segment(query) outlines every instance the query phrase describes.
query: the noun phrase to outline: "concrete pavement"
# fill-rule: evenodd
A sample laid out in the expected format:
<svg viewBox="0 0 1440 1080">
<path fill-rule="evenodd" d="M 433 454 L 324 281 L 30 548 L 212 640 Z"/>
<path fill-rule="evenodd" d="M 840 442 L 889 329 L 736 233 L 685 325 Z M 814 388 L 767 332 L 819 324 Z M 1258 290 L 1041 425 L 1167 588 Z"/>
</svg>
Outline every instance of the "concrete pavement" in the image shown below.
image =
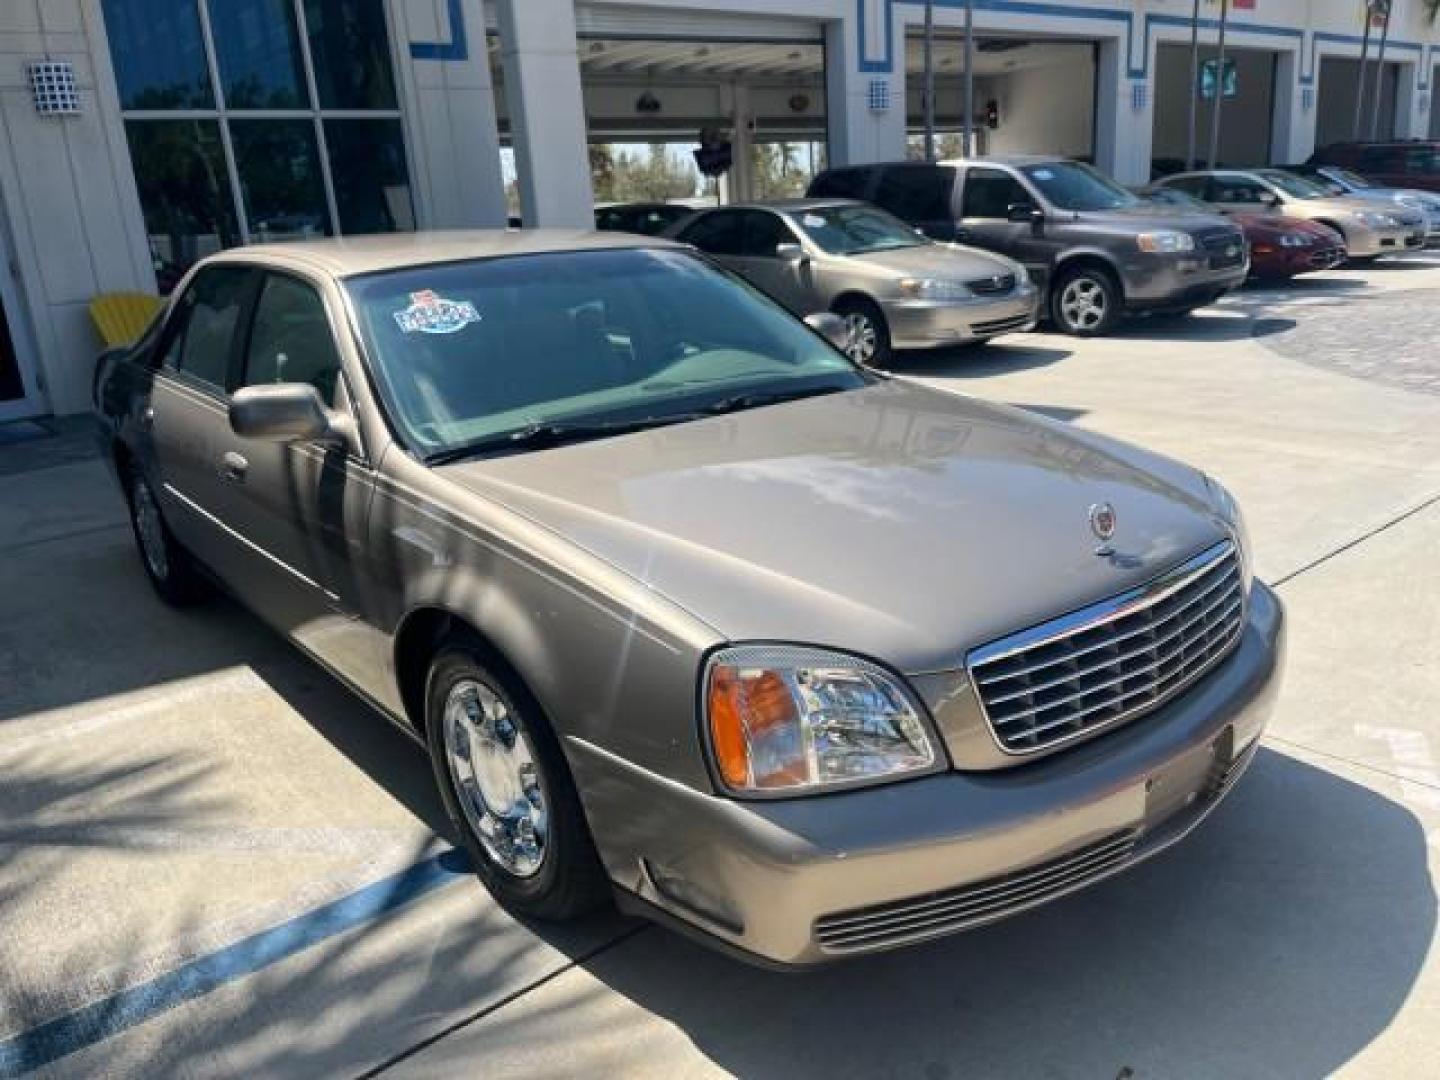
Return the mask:
<svg viewBox="0 0 1440 1080">
<path fill-rule="evenodd" d="M 1440 288 L 1440 267 L 1416 258 L 1408 268 L 1324 274 L 1291 290 L 1251 291 L 1189 321 L 1140 323 L 1103 342 L 1028 335 L 976 352 L 907 359 L 906 375 L 1030 407 L 1191 460 L 1224 479 L 1246 506 L 1262 575 L 1278 581 L 1291 613 L 1290 676 L 1267 747 L 1226 806 L 1186 843 L 1128 874 L 1038 912 L 965 936 L 800 977 L 752 971 L 658 929 L 606 916 L 563 930 L 518 925 L 442 854 L 449 846 L 422 752 L 227 601 L 177 615 L 148 595 L 115 494 L 94 460 L 0 474 L 0 987 L 0 1061 L 39 1063 L 40 1075 L 315 1076 L 382 1072 L 404 1076 L 733 1075 L 1163 1077 L 1421 1076 L 1440 1049 L 1440 961 L 1436 955 L 1436 862 L 1440 839 L 1439 595 L 1429 564 L 1440 533 L 1440 399 L 1355 369 L 1344 375 L 1280 347 L 1316 303 L 1344 293 L 1360 326 L 1367 299 Z"/>
</svg>

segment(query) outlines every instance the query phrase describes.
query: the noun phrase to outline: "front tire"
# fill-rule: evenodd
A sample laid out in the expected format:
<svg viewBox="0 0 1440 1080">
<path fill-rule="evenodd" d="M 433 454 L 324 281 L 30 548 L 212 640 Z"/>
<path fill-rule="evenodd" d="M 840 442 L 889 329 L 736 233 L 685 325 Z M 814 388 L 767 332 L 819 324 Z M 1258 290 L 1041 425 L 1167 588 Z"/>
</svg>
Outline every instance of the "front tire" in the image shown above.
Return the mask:
<svg viewBox="0 0 1440 1080">
<path fill-rule="evenodd" d="M 132 529 L 147 577 L 158 596 L 166 603 L 176 608 L 194 604 L 206 594 L 206 584 L 189 553 L 179 544 L 164 521 L 158 499 L 148 479 L 137 465 L 130 465 L 126 480 L 126 491 Z"/>
<path fill-rule="evenodd" d="M 1060 274 L 1051 291 L 1051 316 L 1056 326 L 1064 333 L 1080 337 L 1092 337 L 1106 334 L 1118 322 L 1123 306 L 1123 295 L 1119 285 L 1111 273 L 1098 267 L 1086 265 L 1067 269 Z"/>
<path fill-rule="evenodd" d="M 512 673 L 475 642 L 454 639 L 444 647 L 431 666 L 426 690 L 426 736 L 444 807 L 481 881 L 501 905 L 519 915 L 557 921 L 573 918 L 602 904 L 608 897 L 608 880 L 595 850 L 574 784 L 556 739 L 536 701 Z"/>
<path fill-rule="evenodd" d="M 878 305 L 865 298 L 851 297 L 842 299 L 834 305 L 834 312 L 845 321 L 848 333 L 847 344 L 843 351 L 855 362 L 871 367 L 885 367 L 891 360 L 893 352 L 888 323 Z"/>
</svg>

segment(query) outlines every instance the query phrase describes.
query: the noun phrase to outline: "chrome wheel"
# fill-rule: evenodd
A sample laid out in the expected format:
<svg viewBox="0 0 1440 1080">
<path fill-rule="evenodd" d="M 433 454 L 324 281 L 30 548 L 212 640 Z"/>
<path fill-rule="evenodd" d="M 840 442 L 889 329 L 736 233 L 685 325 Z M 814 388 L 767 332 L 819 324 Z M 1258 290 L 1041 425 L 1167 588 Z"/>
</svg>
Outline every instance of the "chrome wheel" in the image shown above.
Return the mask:
<svg viewBox="0 0 1440 1080">
<path fill-rule="evenodd" d="M 503 699 L 490 688 L 474 679 L 460 679 L 451 687 L 445 701 L 442 720 L 445 755 L 461 810 L 476 839 L 497 865 L 518 878 L 528 878 L 539 872 L 548 851 L 548 815 L 531 744 Z"/>
<path fill-rule="evenodd" d="M 164 527 L 158 504 L 146 480 L 142 477 L 135 478 L 132 494 L 132 510 L 142 555 L 151 574 L 159 581 L 165 581 L 169 575 L 169 561 Z"/>
<path fill-rule="evenodd" d="M 872 318 L 863 311 L 850 311 L 844 315 L 847 332 L 847 341 L 844 351 L 852 360 L 861 363 L 868 363 L 874 359 L 878 348 L 879 332 Z"/>
<path fill-rule="evenodd" d="M 1105 322 L 1108 315 L 1109 299 L 1103 284 L 1093 278 L 1082 276 L 1075 278 L 1066 284 L 1061 294 L 1059 306 L 1066 324 L 1074 330 L 1085 331 L 1095 330 Z"/>
</svg>

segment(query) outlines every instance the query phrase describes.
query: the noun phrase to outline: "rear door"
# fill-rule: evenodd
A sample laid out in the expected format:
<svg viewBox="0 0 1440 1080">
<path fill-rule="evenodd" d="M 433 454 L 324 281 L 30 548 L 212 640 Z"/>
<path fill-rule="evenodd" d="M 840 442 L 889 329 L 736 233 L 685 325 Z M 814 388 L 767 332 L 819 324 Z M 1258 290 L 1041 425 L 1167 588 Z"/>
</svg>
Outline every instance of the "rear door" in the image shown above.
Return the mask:
<svg viewBox="0 0 1440 1080">
<path fill-rule="evenodd" d="M 219 514 L 224 484 L 223 438 L 228 432 L 228 394 L 236 364 L 239 334 L 260 276 L 253 268 L 238 266 L 213 266 L 200 270 L 176 303 L 158 346 L 160 358 L 152 386 L 150 403 L 141 421 L 149 432 L 149 455 L 165 520 L 182 544 L 228 583 L 236 584 L 245 562 L 240 548 Z"/>
<path fill-rule="evenodd" d="M 223 454 L 236 466 L 227 476 L 221 512 L 248 541 L 251 559 L 243 595 L 248 605 L 367 691 L 374 640 L 357 621 L 362 602 L 364 528 L 374 487 L 362 447 L 310 442 L 277 442 L 240 437 L 227 428 L 219 440 Z M 240 386 L 302 383 L 314 387 L 328 406 L 343 413 L 351 409 L 332 321 L 320 283 L 280 271 L 265 272 L 242 348 Z"/>
<path fill-rule="evenodd" d="M 953 166 L 917 163 L 885 166 L 881 172 L 870 201 L 916 228 L 930 238 L 941 241 L 952 241 L 958 239 L 954 199 L 957 171 Z"/>
<path fill-rule="evenodd" d="M 1032 281 L 1043 284 L 1061 244 L 1049 236 L 1043 227 L 1037 232 L 1032 222 L 1011 222 L 1009 218 L 1011 206 L 1034 208 L 1038 205 L 1032 193 L 1015 177 L 1006 170 L 985 166 L 966 167 L 962 180 L 960 242 L 1004 254 L 1022 263 Z"/>
<path fill-rule="evenodd" d="M 871 186 L 879 169 L 853 167 L 830 170 L 823 173 L 812 182 L 806 195 L 813 198 L 845 198 L 871 202 Z"/>
</svg>

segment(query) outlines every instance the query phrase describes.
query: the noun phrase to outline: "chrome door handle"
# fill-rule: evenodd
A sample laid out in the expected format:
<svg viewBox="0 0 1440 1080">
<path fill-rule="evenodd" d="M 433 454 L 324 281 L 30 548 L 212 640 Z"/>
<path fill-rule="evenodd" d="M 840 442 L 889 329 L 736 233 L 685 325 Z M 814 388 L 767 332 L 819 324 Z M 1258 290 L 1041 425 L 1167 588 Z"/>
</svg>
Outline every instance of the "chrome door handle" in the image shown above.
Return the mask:
<svg viewBox="0 0 1440 1080">
<path fill-rule="evenodd" d="M 232 481 L 242 481 L 245 477 L 249 463 L 245 457 L 235 451 L 229 451 L 222 455 L 219 470 L 220 478 Z"/>
</svg>

